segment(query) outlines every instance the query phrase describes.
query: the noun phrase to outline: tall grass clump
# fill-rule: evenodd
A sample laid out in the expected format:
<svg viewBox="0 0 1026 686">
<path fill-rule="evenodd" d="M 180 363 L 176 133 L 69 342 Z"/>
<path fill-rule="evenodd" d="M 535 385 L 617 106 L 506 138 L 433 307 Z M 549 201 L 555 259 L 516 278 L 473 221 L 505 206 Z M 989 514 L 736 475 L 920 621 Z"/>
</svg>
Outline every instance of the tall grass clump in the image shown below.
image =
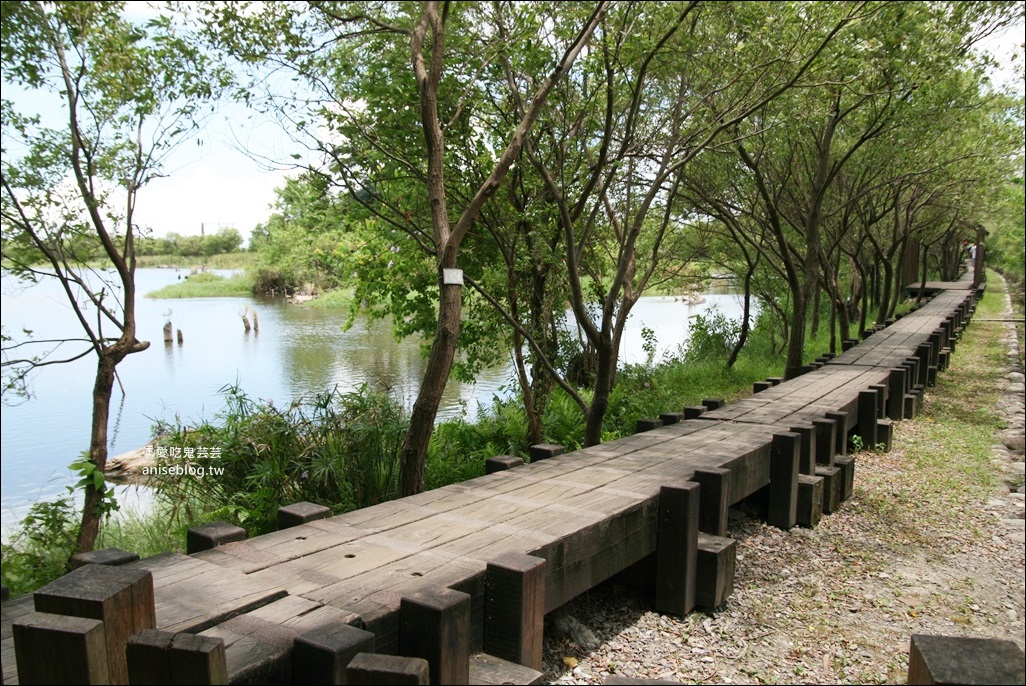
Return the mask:
<svg viewBox="0 0 1026 686">
<path fill-rule="evenodd" d="M 309 402 L 299 399 L 282 409 L 269 402 L 252 400 L 237 385 L 224 388 L 227 408 L 213 420 L 191 428 L 178 423 L 158 427 L 156 487 L 162 498 L 178 501 L 184 498 L 202 504 L 206 518 L 233 522 L 256 534 L 275 529 L 277 508 L 299 501 L 309 501 L 327 505 L 336 513 L 371 505 L 396 497 L 399 451 L 407 423 L 402 407 L 391 395 L 362 389 L 344 394 L 335 390 L 320 394 Z"/>
</svg>

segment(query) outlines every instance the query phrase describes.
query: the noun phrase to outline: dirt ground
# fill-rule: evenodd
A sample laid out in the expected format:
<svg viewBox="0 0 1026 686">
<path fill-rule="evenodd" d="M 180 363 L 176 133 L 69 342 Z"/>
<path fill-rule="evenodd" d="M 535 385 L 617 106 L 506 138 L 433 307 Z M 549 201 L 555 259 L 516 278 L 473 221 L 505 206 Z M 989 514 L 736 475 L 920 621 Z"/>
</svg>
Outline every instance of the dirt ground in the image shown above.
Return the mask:
<svg viewBox="0 0 1026 686">
<path fill-rule="evenodd" d="M 894 449 L 886 454 L 864 452 L 857 455 L 855 496 L 813 529 L 780 530 L 732 511 L 730 533 L 738 545 L 734 592 L 725 605 L 712 614 L 695 612 L 681 619 L 652 613 L 650 601 L 607 582 L 564 607 L 546 624 L 546 679 L 559 684 L 601 683 L 608 674 L 689 683 L 903 683 L 907 680 L 909 641 L 914 633 L 1003 638 L 1026 648 L 1026 546 L 1023 485 L 1023 379 L 1014 332 L 997 324 L 992 325 L 1008 351 L 999 372 L 990 376 L 989 408 L 965 408 L 997 412 L 1004 426 L 981 468 L 991 473 L 978 478 L 988 492 L 962 487 L 939 470 L 910 466 L 922 459 L 913 453 L 921 441 L 937 441 L 929 425 L 934 394 L 927 393 L 926 409 L 918 418 L 896 424 Z M 957 355 L 948 373 L 970 384 L 975 376 L 972 359 L 960 365 Z M 959 459 L 955 442 L 950 458 Z"/>
</svg>

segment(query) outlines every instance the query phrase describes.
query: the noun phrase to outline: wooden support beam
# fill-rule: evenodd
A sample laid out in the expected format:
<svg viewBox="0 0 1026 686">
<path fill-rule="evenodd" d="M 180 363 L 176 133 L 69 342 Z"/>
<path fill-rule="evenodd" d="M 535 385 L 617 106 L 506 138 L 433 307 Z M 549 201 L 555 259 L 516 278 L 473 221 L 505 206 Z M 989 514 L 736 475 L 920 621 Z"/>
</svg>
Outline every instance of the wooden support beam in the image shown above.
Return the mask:
<svg viewBox="0 0 1026 686">
<path fill-rule="evenodd" d="M 159 686 L 173 683 L 168 652 L 175 632 L 146 629 L 129 637 L 126 647 L 126 658 L 129 676 L 129 683 L 133 686 Z"/>
<path fill-rule="evenodd" d="M 707 409 L 703 404 L 698 406 L 688 406 L 683 408 L 684 419 L 692 419 L 700 417 Z"/>
<path fill-rule="evenodd" d="M 348 683 L 370 686 L 419 686 L 431 683 L 429 673 L 429 666 L 426 659 L 362 653 L 352 660 L 347 668 Z"/>
<path fill-rule="evenodd" d="M 722 468 L 706 468 L 695 470 L 691 479 L 700 485 L 699 524 L 699 531 L 708 534 L 716 536 L 727 536 L 728 512 L 732 500 L 730 487 L 731 475 L 730 470 Z"/>
<path fill-rule="evenodd" d="M 190 528 L 187 533 L 187 555 L 218 547 L 227 543 L 246 540 L 246 533 L 243 528 L 223 522 L 215 522 L 208 524 Z"/>
<path fill-rule="evenodd" d="M 816 462 L 816 453 L 817 449 L 815 428 L 812 423 L 804 423 L 791 426 L 787 431 L 797 434 L 801 437 L 799 448 L 799 470 L 800 474 L 813 475 Z"/>
<path fill-rule="evenodd" d="M 223 639 L 186 633 L 178 633 L 172 638 L 168 651 L 171 675 L 171 684 L 185 686 L 192 684 L 228 684 L 228 676 L 225 649 Z"/>
<path fill-rule="evenodd" d="M 834 460 L 836 461 L 836 456 L 841 455 L 845 455 L 848 453 L 847 420 L 847 414 L 842 412 L 825 412 L 826 419 L 834 421 L 835 425 L 835 456 Z"/>
<path fill-rule="evenodd" d="M 816 476 L 823 478 L 823 492 L 822 505 L 823 513 L 828 515 L 832 514 L 838 510 L 841 500 L 843 489 L 843 474 L 841 468 L 834 466 L 829 466 L 823 465 L 816 468 Z"/>
<path fill-rule="evenodd" d="M 694 608 L 698 533 L 700 487 L 698 483 L 689 481 L 664 485 L 660 488 L 657 533 L 655 608 L 657 612 L 683 616 Z"/>
<path fill-rule="evenodd" d="M 520 466 L 524 464 L 523 458 L 518 456 L 502 455 L 489 458 L 485 461 L 485 473 L 490 474 Z"/>
<path fill-rule="evenodd" d="M 904 413 L 904 400 L 906 389 L 907 378 L 906 369 L 903 367 L 896 367 L 891 369 L 888 378 L 888 395 L 886 416 L 893 421 L 899 421 L 905 418 Z"/>
<path fill-rule="evenodd" d="M 119 566 L 139 560 L 138 554 L 112 547 L 78 554 L 71 557 L 70 564 L 71 569 L 76 569 L 87 564 L 96 564 L 110 566 Z"/>
<path fill-rule="evenodd" d="M 640 433 L 660 428 L 664 425 L 662 419 L 652 418 L 645 418 L 636 420 L 636 433 Z"/>
<path fill-rule="evenodd" d="M 769 524 L 785 530 L 793 527 L 797 520 L 797 508 L 800 436 L 793 433 L 780 433 L 773 436 L 771 453 L 769 495 L 767 520 Z"/>
<path fill-rule="evenodd" d="M 110 684 L 104 623 L 98 619 L 33 612 L 13 621 L 12 630 L 17 667 L 18 682 L 25 685 L 44 684 Z"/>
<path fill-rule="evenodd" d="M 530 462 L 535 462 L 564 454 L 565 450 L 564 446 L 556 444 L 549 444 L 537 444 L 530 446 L 529 451 Z"/>
<path fill-rule="evenodd" d="M 528 555 L 510 553 L 487 563 L 485 579 L 485 598 L 483 636 L 483 650 L 490 655 L 537 670 L 543 669 L 542 658 L 545 591 L 545 559 Z"/>
<path fill-rule="evenodd" d="M 836 420 L 816 418 L 811 421 L 815 429 L 815 460 L 816 464 L 825 465 L 832 465 L 834 457 L 836 453 Z"/>
<path fill-rule="evenodd" d="M 724 604 L 732 592 L 736 565 L 736 541 L 730 538 L 699 533 L 697 544 L 695 607 L 712 610 Z"/>
<path fill-rule="evenodd" d="M 887 395 L 888 387 L 886 384 L 872 384 L 869 388 L 877 393 L 877 402 L 876 400 L 877 411 L 876 415 L 878 419 L 884 419 L 886 416 Z"/>
<path fill-rule="evenodd" d="M 908 683 L 917 685 L 948 684 L 1023 684 L 1026 677 L 1024 666 L 1024 651 L 1013 641 L 990 638 L 977 638 L 912 634 L 910 644 Z"/>
<path fill-rule="evenodd" d="M 155 609 L 152 574 L 148 571 L 130 567 L 115 567 L 99 565 L 87 565 L 74 570 L 36 591 L 33 596 L 35 611 L 99 620 L 103 622 L 107 654 L 107 667 L 110 684 L 128 684 L 128 674 L 125 651 L 128 638 L 137 632 L 155 627 Z"/>
<path fill-rule="evenodd" d="M 823 513 L 824 487 L 823 477 L 800 474 L 798 478 L 797 514 L 796 521 L 798 525 L 807 528 L 814 528 L 819 522 Z"/>
<path fill-rule="evenodd" d="M 348 684 L 347 667 L 359 653 L 373 653 L 375 648 L 375 637 L 373 633 L 342 623 L 331 623 L 299 634 L 295 639 L 292 654 L 292 683 L 313 685 L 328 684 Z"/>
<path fill-rule="evenodd" d="M 859 392 L 857 406 L 858 419 L 857 432 L 861 439 L 863 448 L 868 450 L 873 448 L 877 442 L 877 409 L 878 395 L 875 390 L 864 390 Z"/>
<path fill-rule="evenodd" d="M 758 381 L 753 383 L 753 394 L 766 390 L 772 387 L 774 385 L 768 381 Z"/>
<path fill-rule="evenodd" d="M 444 588 L 435 590 L 423 591 L 402 597 L 400 607 L 399 651 L 402 656 L 422 658 L 428 662 L 431 684 L 461 685 L 469 683 L 469 653 L 471 610 L 471 596 L 465 593 Z"/>
<path fill-rule="evenodd" d="M 855 461 L 853 457 L 847 455 L 835 457 L 834 466 L 841 469 L 841 500 L 845 501 L 849 499 L 853 496 Z"/>
<path fill-rule="evenodd" d="M 684 416 L 683 412 L 672 412 L 668 413 L 664 413 L 659 416 L 665 426 L 672 425 L 684 421 Z"/>
<path fill-rule="evenodd" d="M 707 398 L 702 400 L 702 405 L 710 410 L 715 410 L 720 408 L 727 404 L 724 398 Z"/>
<path fill-rule="evenodd" d="M 330 507 L 305 501 L 280 507 L 277 512 L 277 526 L 278 530 L 289 528 L 321 519 L 329 518 L 332 513 Z"/>
</svg>

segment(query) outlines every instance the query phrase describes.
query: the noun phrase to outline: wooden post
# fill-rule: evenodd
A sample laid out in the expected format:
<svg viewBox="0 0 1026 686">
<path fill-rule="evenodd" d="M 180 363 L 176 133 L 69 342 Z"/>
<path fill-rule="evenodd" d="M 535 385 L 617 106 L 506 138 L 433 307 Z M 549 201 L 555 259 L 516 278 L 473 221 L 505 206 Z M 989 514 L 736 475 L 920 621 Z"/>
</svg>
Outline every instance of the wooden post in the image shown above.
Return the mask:
<svg viewBox="0 0 1026 686">
<path fill-rule="evenodd" d="M 71 568 L 74 569 L 89 564 L 97 564 L 111 566 L 119 566 L 139 560 L 138 554 L 125 551 L 118 548 L 111 547 L 99 550 L 76 554 L 71 558 L 70 563 Z"/>
<path fill-rule="evenodd" d="M 564 454 L 565 450 L 564 446 L 556 444 L 538 444 L 530 446 L 529 451 L 530 460 L 532 463 Z"/>
<path fill-rule="evenodd" d="M 290 505 L 280 507 L 277 512 L 277 526 L 279 530 L 293 527 L 313 521 L 330 517 L 332 512 L 329 507 L 305 501 L 301 501 Z"/>
<path fill-rule="evenodd" d="M 647 418 L 636 420 L 636 433 L 640 433 L 660 428 L 664 425 L 662 419 Z"/>
<path fill-rule="evenodd" d="M 174 633 L 152 629 L 146 629 L 129 637 L 126 647 L 126 658 L 129 676 L 129 683 L 133 686 L 158 686 L 172 683 L 171 669 L 168 653 Z"/>
<path fill-rule="evenodd" d="M 847 417 L 846 413 L 840 412 L 828 412 L 824 414 L 828 420 L 834 421 L 835 425 L 835 462 L 838 455 L 846 455 L 848 451 L 847 426 Z"/>
<path fill-rule="evenodd" d="M 486 568 L 485 609 L 483 632 L 483 651 L 487 654 L 537 670 L 543 669 L 542 657 L 545 591 L 545 560 L 534 556 L 510 553 L 488 563 Z"/>
<path fill-rule="evenodd" d="M 811 420 L 815 430 L 815 460 L 817 464 L 824 465 L 832 465 L 835 453 L 836 435 L 836 421 L 829 419 L 822 419 L 818 418 Z"/>
<path fill-rule="evenodd" d="M 778 385 L 784 381 L 783 377 L 768 377 L 766 380 L 772 384 L 774 386 Z"/>
<path fill-rule="evenodd" d="M 758 393 L 764 390 L 771 388 L 773 384 L 767 381 L 758 381 L 753 383 L 753 394 Z"/>
<path fill-rule="evenodd" d="M 785 530 L 793 527 L 796 523 L 799 467 L 800 436 L 793 433 L 780 433 L 773 436 L 771 453 L 769 495 L 767 522 L 772 525 Z"/>
<path fill-rule="evenodd" d="M 12 629 L 19 684 L 105 684 L 112 683 L 109 677 L 104 623 L 97 619 L 32 612 L 12 622 Z"/>
<path fill-rule="evenodd" d="M 799 450 L 799 473 L 807 475 L 813 475 L 816 461 L 816 453 L 817 449 L 815 428 L 810 422 L 805 424 L 797 425 L 790 427 L 788 431 L 799 435 L 801 439 Z"/>
<path fill-rule="evenodd" d="M 187 532 L 187 553 L 189 554 L 218 547 L 227 543 L 246 540 L 246 533 L 244 529 L 224 522 L 214 522 L 204 525 L 190 528 Z"/>
<path fill-rule="evenodd" d="M 857 407 L 858 417 L 857 431 L 862 440 L 863 449 L 870 450 L 877 444 L 877 402 L 878 396 L 876 390 L 864 390 L 859 392 Z"/>
<path fill-rule="evenodd" d="M 730 470 L 722 468 L 695 469 L 692 480 L 700 485 L 699 514 L 699 532 L 717 536 L 727 536 L 728 512 L 731 499 L 730 484 Z"/>
<path fill-rule="evenodd" d="M 929 369 L 931 365 L 932 347 L 929 343 L 923 343 L 918 346 L 917 351 L 917 355 L 919 362 L 918 384 L 925 389 L 929 384 Z"/>
<path fill-rule="evenodd" d="M 886 412 L 887 394 L 888 386 L 885 384 L 874 384 L 869 387 L 877 393 L 877 418 L 883 420 L 886 416 Z"/>
<path fill-rule="evenodd" d="M 683 408 L 684 419 L 694 419 L 700 417 L 707 409 L 703 404 L 698 406 L 688 406 Z"/>
<path fill-rule="evenodd" d="M 660 490 L 657 531 L 655 611 L 683 616 L 695 607 L 695 597 L 700 487 L 698 483 L 687 481 L 663 485 Z"/>
<path fill-rule="evenodd" d="M 824 484 L 823 477 L 800 474 L 798 478 L 797 524 L 806 528 L 814 528 L 820 520 L 823 514 Z"/>
<path fill-rule="evenodd" d="M 375 648 L 375 637 L 373 633 L 341 623 L 321 626 L 303 633 L 295 638 L 292 656 L 292 683 L 316 685 L 325 684 L 347 684 L 347 667 L 359 653 L 373 653 Z"/>
<path fill-rule="evenodd" d="M 173 329 L 171 321 L 167 321 L 163 327 L 163 338 L 165 345 L 171 345 L 173 342 Z"/>
<path fill-rule="evenodd" d="M 172 680 L 171 684 L 186 686 L 192 684 L 228 684 L 228 679 L 225 648 L 221 638 L 183 633 L 179 633 L 172 638 L 168 651 L 168 655 Z"/>
<path fill-rule="evenodd" d="M 684 420 L 684 416 L 682 412 L 672 412 L 660 414 L 659 418 L 663 421 L 664 426 L 672 425 L 680 422 Z"/>
<path fill-rule="evenodd" d="M 451 684 L 456 685 L 469 683 L 469 652 L 471 609 L 471 596 L 465 593 L 448 589 L 429 590 L 402 597 L 400 605 L 399 653 L 408 657 L 418 657 L 428 660 L 431 684 Z"/>
<path fill-rule="evenodd" d="M 516 456 L 503 455 L 489 458 L 485 461 L 485 473 L 490 474 L 520 466 L 524 464 L 523 458 Z"/>
<path fill-rule="evenodd" d="M 828 515 L 836 512 L 839 507 L 842 498 L 843 488 L 843 473 L 840 467 L 823 465 L 816 468 L 816 475 L 823 479 L 823 496 L 822 501 L 823 513 Z"/>
<path fill-rule="evenodd" d="M 722 605 L 732 593 L 736 562 L 736 543 L 733 539 L 699 533 L 698 537 L 696 570 L 696 607 L 711 610 Z"/>
<path fill-rule="evenodd" d="M 181 329 L 177 329 L 176 331 L 177 337 L 177 342 L 179 346 L 183 345 L 184 341 L 183 333 Z"/>
<path fill-rule="evenodd" d="M 894 421 L 899 421 L 904 419 L 904 402 L 906 381 L 906 371 L 904 367 L 896 367 L 891 369 L 888 379 L 888 390 L 887 417 Z"/>
<path fill-rule="evenodd" d="M 708 398 L 702 400 L 702 405 L 710 410 L 718 409 L 724 406 L 727 402 L 722 398 Z"/>
<path fill-rule="evenodd" d="M 370 686 L 419 686 L 431 683 L 429 675 L 429 665 L 424 659 L 416 658 L 360 653 L 352 660 L 347 668 L 348 683 Z"/>
<path fill-rule="evenodd" d="M 947 684 L 1023 684 L 1026 673 L 1023 650 L 1012 641 L 989 638 L 977 638 L 912 634 L 910 644 L 908 683 L 918 685 Z"/>
<path fill-rule="evenodd" d="M 128 684 L 128 673 L 125 655 L 125 647 L 130 636 L 137 632 L 155 627 L 155 610 L 152 573 L 148 571 L 129 567 L 115 567 L 100 565 L 87 565 L 76 569 L 35 592 L 33 596 L 36 611 L 103 621 L 107 655 L 107 667 L 110 684 Z"/>
<path fill-rule="evenodd" d="M 855 461 L 853 457 L 845 455 L 835 457 L 835 466 L 841 469 L 841 500 L 845 501 L 851 498 L 853 494 L 854 473 L 855 467 Z"/>
</svg>

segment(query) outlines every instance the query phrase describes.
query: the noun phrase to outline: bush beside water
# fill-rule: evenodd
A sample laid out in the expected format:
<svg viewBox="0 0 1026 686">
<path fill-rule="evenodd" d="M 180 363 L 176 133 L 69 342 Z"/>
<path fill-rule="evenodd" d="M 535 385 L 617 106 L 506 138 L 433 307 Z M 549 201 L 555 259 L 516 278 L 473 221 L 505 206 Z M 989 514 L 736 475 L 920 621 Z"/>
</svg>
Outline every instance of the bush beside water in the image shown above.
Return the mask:
<svg viewBox="0 0 1026 686">
<path fill-rule="evenodd" d="M 304 500 L 328 505 L 335 514 L 393 499 L 397 491 L 399 454 L 408 419 L 397 397 L 365 388 L 351 393 L 332 391 L 282 407 L 250 398 L 237 386 L 226 386 L 226 410 L 195 427 L 176 421 L 156 426 L 159 467 L 194 466 L 153 476 L 155 507 L 147 514 L 114 514 L 105 521 L 99 546 L 116 546 L 145 556 L 184 547 L 185 531 L 191 526 L 220 519 L 245 527 L 251 536 L 275 529 L 278 507 Z M 610 403 L 603 440 L 610 440 L 634 433 L 636 421 L 715 397 L 733 400 L 750 392 L 752 382 L 780 373 L 784 361 L 764 331 L 756 329 L 734 367 L 726 368 L 725 361 L 736 335 L 734 322 L 714 315 L 694 322 L 690 347 L 662 360 L 621 368 Z M 483 475 L 486 458 L 503 454 L 526 456 L 529 448 L 527 417 L 518 397 L 495 400 L 476 415 L 440 422 L 432 436 L 425 472 L 426 488 L 431 489 Z M 73 549 L 79 515 L 70 497 L 36 504 L 3 550 L 3 578 L 13 594 L 28 592 L 62 574 Z M 556 390 L 543 417 L 544 440 L 575 449 L 583 444 L 583 414 L 567 394 Z M 827 349 L 823 336 L 810 338 L 807 358 L 815 357 Z"/>
</svg>

